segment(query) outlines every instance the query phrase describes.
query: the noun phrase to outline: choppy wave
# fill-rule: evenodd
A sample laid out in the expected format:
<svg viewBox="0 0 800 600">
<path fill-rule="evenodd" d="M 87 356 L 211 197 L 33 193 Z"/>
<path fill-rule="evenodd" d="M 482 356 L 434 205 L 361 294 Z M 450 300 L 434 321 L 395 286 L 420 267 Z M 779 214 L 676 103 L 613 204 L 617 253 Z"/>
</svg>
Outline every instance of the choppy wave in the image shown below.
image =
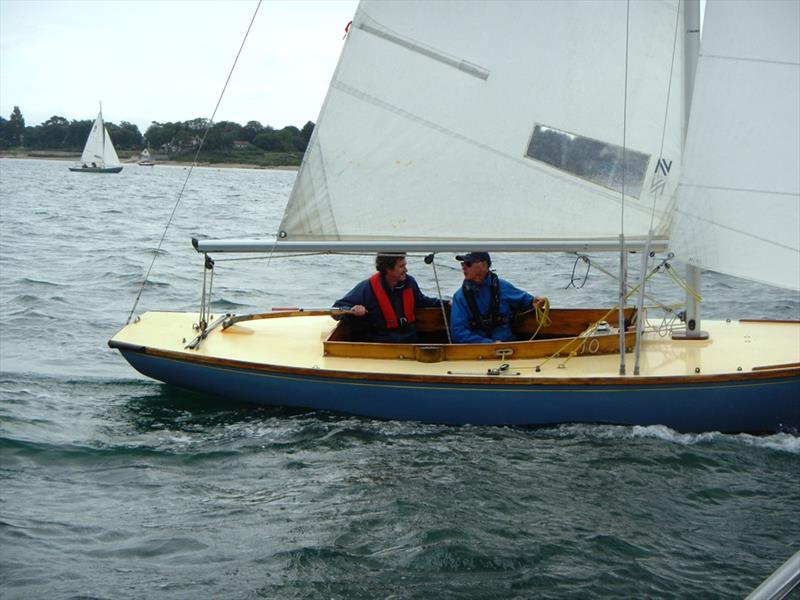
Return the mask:
<svg viewBox="0 0 800 600">
<path fill-rule="evenodd" d="M 455 427 L 359 419 L 315 411 L 243 406 L 171 388 L 139 377 L 106 343 L 127 317 L 186 173 L 183 168 L 125 169 L 117 178 L 72 177 L 61 162 L 4 160 L 0 203 L 0 307 L 0 595 L 11 598 L 431 598 L 742 598 L 787 558 L 800 535 L 799 437 L 786 434 L 763 436 L 677 433 L 664 427 L 573 425 L 549 428 Z M 161 249 L 137 310 L 198 308 L 203 262 L 188 242 L 191 235 L 256 237 L 277 227 L 294 173 L 199 169 Z M 327 305 L 371 269 L 370 256 L 229 263 L 216 269 L 214 310 L 246 311 L 277 305 Z M 565 289 L 574 256 L 522 260 L 500 256 L 496 260 L 510 279 L 572 307 L 616 300 L 616 289 L 593 272 L 584 290 Z M 745 296 L 712 274 L 710 284 L 728 295 L 704 305 L 706 315 L 800 317 L 800 302 L 793 296 L 755 286 Z M 413 273 L 426 289 L 435 289 L 433 270 L 419 261 Z M 444 291 L 457 288 L 459 270 L 442 268 L 438 273 Z"/>
<path fill-rule="evenodd" d="M 783 451 L 795 454 L 800 454 L 800 437 L 787 433 L 778 433 L 770 435 L 756 436 L 745 434 L 734 435 L 717 432 L 689 433 L 680 433 L 662 425 L 636 426 L 629 428 L 624 428 L 624 431 L 614 430 L 611 435 L 619 435 L 621 439 L 627 439 L 639 437 L 644 438 L 654 438 L 682 445 L 710 444 L 715 442 L 736 443 L 752 447 Z"/>
</svg>

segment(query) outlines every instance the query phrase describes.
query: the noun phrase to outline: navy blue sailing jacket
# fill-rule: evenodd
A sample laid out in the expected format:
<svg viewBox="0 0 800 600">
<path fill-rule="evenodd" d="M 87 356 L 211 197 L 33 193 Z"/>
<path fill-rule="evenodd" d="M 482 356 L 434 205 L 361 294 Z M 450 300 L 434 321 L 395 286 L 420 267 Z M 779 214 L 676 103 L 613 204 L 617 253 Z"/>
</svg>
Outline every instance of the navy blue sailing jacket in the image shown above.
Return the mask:
<svg viewBox="0 0 800 600">
<path fill-rule="evenodd" d="M 418 341 L 418 335 L 415 323 L 406 324 L 392 330 L 388 329 L 374 293 L 368 279 L 359 283 L 342 298 L 333 303 L 333 308 L 349 308 L 359 304 L 365 306 L 367 313 L 364 317 L 356 317 L 352 315 L 344 315 L 352 325 L 354 338 L 361 341 L 397 343 L 414 343 Z M 398 318 L 404 316 L 402 294 L 405 287 L 410 286 L 413 290 L 416 308 L 439 307 L 439 300 L 424 295 L 413 277 L 407 274 L 405 282 L 399 286 L 392 289 L 388 289 L 384 277 L 380 279 Z"/>
</svg>

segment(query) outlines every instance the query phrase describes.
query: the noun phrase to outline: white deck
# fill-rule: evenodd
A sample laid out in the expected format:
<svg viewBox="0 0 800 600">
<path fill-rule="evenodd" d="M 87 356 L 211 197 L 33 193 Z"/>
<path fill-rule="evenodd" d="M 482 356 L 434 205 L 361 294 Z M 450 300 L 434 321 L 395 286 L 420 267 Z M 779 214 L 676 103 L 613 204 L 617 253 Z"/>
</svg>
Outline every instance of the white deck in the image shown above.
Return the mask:
<svg viewBox="0 0 800 600">
<path fill-rule="evenodd" d="M 112 340 L 164 351 L 287 367 L 370 373 L 390 373 L 400 375 L 447 375 L 450 370 L 457 375 L 474 374 L 485 378 L 487 368 L 493 368 L 504 362 L 510 365 L 509 372 L 538 378 L 572 378 L 619 377 L 619 356 L 615 355 L 574 357 L 566 362 L 564 358 L 540 359 L 498 359 L 422 363 L 413 359 L 397 360 L 331 357 L 323 356 L 323 342 L 337 323 L 329 316 L 295 316 L 243 322 L 225 330 L 215 329 L 194 351 L 184 348 L 198 334 L 191 326 L 197 322 L 197 313 L 147 312 L 138 322 L 125 326 Z M 750 371 L 755 368 L 800 363 L 800 323 L 703 321 L 703 330 L 710 334 L 706 341 L 677 341 L 651 333 L 647 334 L 642 345 L 641 376 L 670 376 L 693 375 L 698 368 L 703 376 Z M 629 353 L 626 358 L 629 374 L 633 373 L 633 355 Z M 533 372 L 537 365 L 542 366 L 539 373 Z"/>
</svg>

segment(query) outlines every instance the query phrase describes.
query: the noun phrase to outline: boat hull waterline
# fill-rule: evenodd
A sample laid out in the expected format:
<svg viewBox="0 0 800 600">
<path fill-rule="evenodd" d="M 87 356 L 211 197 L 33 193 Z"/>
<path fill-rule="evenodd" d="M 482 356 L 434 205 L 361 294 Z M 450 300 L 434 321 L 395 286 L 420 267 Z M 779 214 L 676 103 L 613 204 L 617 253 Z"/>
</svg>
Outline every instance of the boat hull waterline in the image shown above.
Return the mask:
<svg viewBox="0 0 800 600">
<path fill-rule="evenodd" d="M 296 360 L 298 366 L 247 360 L 224 349 L 246 338 L 249 344 L 268 341 L 258 339 L 260 327 L 275 325 L 261 323 L 231 336 L 221 331 L 211 332 L 198 351 L 141 345 L 141 335 L 125 335 L 140 324 L 128 325 L 109 342 L 141 374 L 175 386 L 250 404 L 315 409 L 373 418 L 453 425 L 497 425 L 542 426 L 576 422 L 627 425 L 663 425 L 681 432 L 721 431 L 762 433 L 800 430 L 800 361 L 783 366 L 749 368 L 728 373 L 655 376 L 598 376 L 616 356 L 577 356 L 570 361 L 566 375 L 558 376 L 557 360 L 547 365 L 540 374 L 532 374 L 537 360 L 508 360 L 509 369 L 499 375 L 487 375 L 487 368 L 498 367 L 499 361 L 445 361 L 431 365 L 409 360 L 325 359 L 321 341 L 312 349 L 312 363 Z M 700 344 L 709 349 L 714 343 L 661 341 L 649 362 L 664 361 L 664 347 Z M 332 327 L 319 322 L 317 341 Z M 688 350 L 691 361 L 713 360 Z M 748 325 L 746 331 L 759 327 L 770 328 L 770 322 Z M 753 333 L 746 333 L 745 345 L 752 345 Z M 285 348 L 291 362 L 294 348 Z"/>
</svg>

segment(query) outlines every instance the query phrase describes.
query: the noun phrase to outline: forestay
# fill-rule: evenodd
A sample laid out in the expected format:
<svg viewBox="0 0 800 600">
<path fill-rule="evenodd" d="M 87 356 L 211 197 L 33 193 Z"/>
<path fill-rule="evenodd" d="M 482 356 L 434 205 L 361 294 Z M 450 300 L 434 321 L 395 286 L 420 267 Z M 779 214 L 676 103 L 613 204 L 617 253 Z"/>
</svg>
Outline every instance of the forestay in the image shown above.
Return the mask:
<svg viewBox="0 0 800 600">
<path fill-rule="evenodd" d="M 800 290 L 800 93 L 800 3 L 793 1 L 765 1 L 757 2 L 708 2 L 681 179 L 677 195 L 672 237 L 673 252 L 698 266 L 765 283 Z"/>
<path fill-rule="evenodd" d="M 280 235 L 285 241 L 314 240 L 617 240 L 621 229 L 622 188 L 625 194 L 625 236 L 645 237 L 655 204 L 655 234 L 667 234 L 666 200 L 675 188 L 681 158 L 683 36 L 675 33 L 683 9 L 678 1 L 631 2 L 629 27 L 626 35 L 626 3 L 614 1 L 590 2 L 362 2 L 357 11 L 282 222 Z M 623 145 L 626 164 L 623 183 Z"/>
</svg>

